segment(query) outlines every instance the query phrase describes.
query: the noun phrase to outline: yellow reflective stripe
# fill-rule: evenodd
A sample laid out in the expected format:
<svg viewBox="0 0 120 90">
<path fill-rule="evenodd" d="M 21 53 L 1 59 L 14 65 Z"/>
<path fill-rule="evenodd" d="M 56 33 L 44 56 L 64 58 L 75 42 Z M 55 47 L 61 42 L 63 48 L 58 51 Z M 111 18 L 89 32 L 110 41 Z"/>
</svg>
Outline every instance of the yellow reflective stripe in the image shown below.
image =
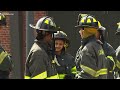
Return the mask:
<svg viewBox="0 0 120 90">
<path fill-rule="evenodd" d="M 97 22 L 96 19 L 93 18 L 93 22 Z"/>
<path fill-rule="evenodd" d="M 59 79 L 64 79 L 64 78 L 66 74 L 57 74 L 59 75 Z"/>
<path fill-rule="evenodd" d="M 120 70 L 120 63 L 117 59 L 116 65 Z"/>
<path fill-rule="evenodd" d="M 86 66 L 82 65 L 81 64 L 81 68 L 86 72 L 94 77 L 99 77 L 97 76 L 107 74 L 107 69 L 106 68 L 98 70 L 99 71 L 96 71 Z"/>
<path fill-rule="evenodd" d="M 46 19 L 44 23 L 49 24 L 49 20 Z"/>
<path fill-rule="evenodd" d="M 89 19 L 88 18 L 87 23 L 91 23 L 91 20 Z"/>
<path fill-rule="evenodd" d="M 109 58 L 114 64 L 113 69 L 111 70 L 114 70 L 116 66 L 115 67 L 115 62 L 112 56 L 107 56 L 107 58 Z M 112 72 L 112 71 L 108 71 L 111 72 Z"/>
<path fill-rule="evenodd" d="M 103 55 L 104 53 L 103 49 L 102 49 L 98 51 L 98 55 Z"/>
<path fill-rule="evenodd" d="M 81 67 L 84 71 L 93 76 L 96 77 L 96 73 L 98 73 L 96 71 L 86 66 L 82 65 L 81 66 Z"/>
<path fill-rule="evenodd" d="M 8 54 L 3 51 L 0 55 L 0 65 L 2 63 L 4 59 Z"/>
<path fill-rule="evenodd" d="M 47 76 L 47 71 L 46 71 L 42 73 L 38 75 L 37 75 L 30 79 L 45 79 Z"/>
<path fill-rule="evenodd" d="M 76 70 L 77 72 L 76 67 L 75 65 L 71 70 L 72 73 L 75 74 L 76 74 Z"/>
<path fill-rule="evenodd" d="M 84 23 L 84 19 L 83 18 L 80 22 Z"/>
<path fill-rule="evenodd" d="M 2 16 L 0 16 L 0 21 L 2 18 Z"/>
<path fill-rule="evenodd" d="M 98 22 L 98 26 L 101 27 L 101 25 L 99 21 Z"/>
<path fill-rule="evenodd" d="M 107 74 L 107 69 L 105 68 L 103 69 L 99 69 L 101 70 L 97 71 L 97 75 L 102 75 Z"/>
<path fill-rule="evenodd" d="M 30 77 L 28 76 L 24 76 L 24 79 L 30 79 Z"/>
<path fill-rule="evenodd" d="M 58 74 L 56 75 L 45 78 L 48 79 L 59 79 L 59 75 Z"/>
</svg>

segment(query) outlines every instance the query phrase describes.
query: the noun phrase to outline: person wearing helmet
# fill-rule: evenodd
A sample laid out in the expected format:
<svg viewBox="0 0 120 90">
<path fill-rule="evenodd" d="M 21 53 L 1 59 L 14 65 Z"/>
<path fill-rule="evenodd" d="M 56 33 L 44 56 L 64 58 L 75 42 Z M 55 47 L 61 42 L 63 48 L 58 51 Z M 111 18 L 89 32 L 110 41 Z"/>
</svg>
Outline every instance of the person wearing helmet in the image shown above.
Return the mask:
<svg viewBox="0 0 120 90">
<path fill-rule="evenodd" d="M 10 73 L 12 72 L 13 66 L 12 60 L 10 54 L 7 53 L 4 48 L 0 45 L 0 79 L 9 79 L 10 77 Z M 2 14 L 0 14 L 0 28 L 1 30 L 3 26 L 6 26 L 6 17 Z"/>
<path fill-rule="evenodd" d="M 107 61 L 108 73 L 108 74 L 107 78 L 110 79 L 114 79 L 115 77 L 114 78 L 116 64 L 116 57 L 114 48 L 105 40 L 105 34 L 106 28 L 102 26 L 101 25 L 99 21 L 99 28 L 96 34 L 97 41 L 98 40 L 102 41 L 101 42 L 101 44 L 105 53 Z"/>
<path fill-rule="evenodd" d="M 31 24 L 31 27 L 35 29 L 37 33 L 36 39 L 35 42 L 32 47 L 27 58 L 25 66 L 25 79 L 59 79 L 59 77 L 56 70 L 55 66 L 54 55 L 54 50 L 52 46 L 55 46 L 51 44 L 53 43 L 52 35 L 54 39 L 54 33 L 58 32 L 57 31 L 57 28 L 55 23 L 52 18 L 48 16 L 45 16 L 41 18 L 37 21 L 36 26 L 32 26 Z"/>
<path fill-rule="evenodd" d="M 95 36 L 99 27 L 98 26 L 98 21 L 92 16 L 87 14 L 82 17 L 81 14 L 79 14 L 78 19 L 78 25 L 76 26 L 79 30 L 79 31 L 81 38 L 81 45 L 76 54 L 76 55 L 75 59 L 76 65 L 77 70 L 76 79 L 107 79 L 107 73 L 106 62 L 106 58 L 102 47 L 99 41 L 98 42 Z"/>
<path fill-rule="evenodd" d="M 55 36 L 55 47 L 56 61 L 55 60 L 56 64 L 56 68 L 60 79 L 74 79 L 76 70 L 74 59 L 74 57 L 70 54 L 66 52 L 66 50 L 69 46 L 70 43 L 66 33 L 62 31 L 58 31 L 57 34 L 56 32 L 54 38 Z"/>
<path fill-rule="evenodd" d="M 117 56 L 116 66 L 118 71 L 118 75 L 117 78 L 120 79 L 120 46 L 118 46 L 116 50 L 116 58 Z M 120 35 L 120 22 L 116 24 L 118 25 L 118 27 L 116 31 L 115 35 Z"/>
</svg>

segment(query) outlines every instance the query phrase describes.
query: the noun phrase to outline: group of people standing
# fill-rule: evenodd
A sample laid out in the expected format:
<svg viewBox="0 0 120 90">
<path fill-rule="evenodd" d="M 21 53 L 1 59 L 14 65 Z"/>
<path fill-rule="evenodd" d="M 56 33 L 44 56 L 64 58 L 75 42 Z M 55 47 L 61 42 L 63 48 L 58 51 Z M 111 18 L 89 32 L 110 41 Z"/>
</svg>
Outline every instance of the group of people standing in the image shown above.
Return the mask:
<svg viewBox="0 0 120 90">
<path fill-rule="evenodd" d="M 53 18 L 46 16 L 43 17 L 38 20 L 35 26 L 30 25 L 32 26 L 31 27 L 36 30 L 37 34 L 33 45 L 30 50 L 30 51 L 26 60 L 25 66 L 24 79 L 120 79 L 120 46 L 115 50 L 107 41 L 105 37 L 106 29 L 105 27 L 101 25 L 100 21 L 96 19 L 93 15 L 87 14 L 80 14 L 79 13 L 77 22 L 76 29 L 80 35 L 81 39 L 81 44 L 79 48 L 76 52 L 76 57 L 72 56 L 68 51 L 67 53 L 67 48 L 69 48 L 71 42 L 66 33 L 54 22 Z M 0 46 L 0 79 L 9 79 L 10 72 L 12 71 L 13 67 L 12 58 L 11 60 L 11 55 L 9 54 Z M 4 15 L 0 14 L 0 29 L 4 26 L 6 26 L 6 19 Z M 115 35 L 120 35 L 120 23 L 117 23 L 118 27 L 116 31 Z"/>
<path fill-rule="evenodd" d="M 38 20 L 35 26 L 31 26 L 32 28 L 36 30 L 37 34 L 35 41 L 28 55 L 25 66 L 25 79 L 119 79 L 120 69 L 120 57 L 119 53 L 120 51 L 120 47 L 116 50 L 105 40 L 105 36 L 106 28 L 102 26 L 99 20 L 98 20 L 93 16 L 89 14 L 79 14 L 78 17 L 76 29 L 79 33 L 81 37 L 81 44 L 77 52 L 76 51 L 76 56 L 74 57 L 69 53 L 65 50 L 70 46 L 70 41 L 66 33 L 58 27 L 52 18 L 48 16 L 43 17 Z M 116 34 L 116 35 L 120 35 L 120 25 L 118 22 L 118 28 Z"/>
</svg>

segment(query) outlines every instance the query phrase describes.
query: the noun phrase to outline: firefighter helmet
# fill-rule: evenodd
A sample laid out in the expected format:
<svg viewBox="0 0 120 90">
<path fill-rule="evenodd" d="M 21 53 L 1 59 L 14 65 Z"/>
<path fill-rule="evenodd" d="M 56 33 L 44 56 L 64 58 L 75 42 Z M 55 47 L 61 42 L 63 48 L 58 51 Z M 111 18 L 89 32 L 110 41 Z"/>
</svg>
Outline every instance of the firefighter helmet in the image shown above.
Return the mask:
<svg viewBox="0 0 120 90">
<path fill-rule="evenodd" d="M 45 17 L 40 18 L 37 22 L 35 26 L 34 26 L 30 24 L 30 27 L 34 28 L 35 29 L 37 30 L 35 31 L 43 30 L 41 31 L 46 31 L 57 32 L 57 28 L 55 23 L 52 18 L 48 16 L 43 16 Z"/>
<path fill-rule="evenodd" d="M 100 22 L 98 20 L 98 28 L 99 26 L 98 30 L 100 30 L 105 31 L 106 29 L 106 28 L 102 26 Z"/>
<path fill-rule="evenodd" d="M 98 21 L 92 16 L 88 14 L 84 15 L 82 17 L 79 15 L 78 17 L 77 26 L 74 27 L 91 27 L 98 28 L 99 26 L 98 25 Z"/>
<path fill-rule="evenodd" d="M 118 35 L 120 35 L 120 22 L 116 24 L 118 25 L 118 27 L 115 34 Z"/>
<path fill-rule="evenodd" d="M 66 33 L 62 31 L 57 31 L 57 33 L 54 33 L 54 37 L 56 41 L 56 39 L 64 40 L 65 42 L 65 43 L 64 47 L 67 48 L 68 48 L 68 47 L 70 43 Z"/>
<path fill-rule="evenodd" d="M 6 26 L 6 16 L 0 13 L 0 26 Z"/>
</svg>

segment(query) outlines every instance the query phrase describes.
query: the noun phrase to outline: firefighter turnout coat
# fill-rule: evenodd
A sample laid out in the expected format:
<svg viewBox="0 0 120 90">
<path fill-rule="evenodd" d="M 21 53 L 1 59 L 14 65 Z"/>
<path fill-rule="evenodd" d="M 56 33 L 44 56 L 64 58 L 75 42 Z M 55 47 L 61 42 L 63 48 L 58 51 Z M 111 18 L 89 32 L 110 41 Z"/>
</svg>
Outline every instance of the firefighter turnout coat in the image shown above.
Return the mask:
<svg viewBox="0 0 120 90">
<path fill-rule="evenodd" d="M 105 42 L 103 43 L 103 47 L 106 57 L 107 61 L 108 73 L 108 79 L 114 79 L 114 75 L 116 66 L 116 59 L 117 61 L 116 57 L 115 53 L 116 54 L 114 49 L 109 43 Z"/>
<path fill-rule="evenodd" d="M 47 44 L 42 41 L 35 41 L 35 43 L 33 45 L 27 58 L 25 72 L 25 79 L 59 79 L 55 66 L 55 64 L 51 57 L 51 50 L 49 49 Z"/>
<path fill-rule="evenodd" d="M 60 79 L 74 79 L 76 71 L 76 65 L 75 67 L 74 57 L 70 54 L 65 52 L 65 51 L 61 51 L 63 52 L 59 55 L 56 55 L 56 60 L 57 60 L 56 64 L 56 68 Z"/>
<path fill-rule="evenodd" d="M 9 54 L 0 46 L 0 79 L 9 79 L 9 75 L 12 70 L 13 66 L 12 60 Z"/>
<path fill-rule="evenodd" d="M 117 56 L 116 66 L 118 70 L 119 76 L 120 78 L 120 45 L 116 50 L 116 58 Z"/>
<path fill-rule="evenodd" d="M 76 58 L 75 59 L 77 71 L 76 78 L 79 79 L 107 79 L 107 73 L 106 60 L 105 55 L 103 49 L 101 45 L 96 39 L 94 36 L 90 36 L 90 37 L 83 40 L 82 41 L 82 45 L 78 50 L 76 54 Z"/>
</svg>

